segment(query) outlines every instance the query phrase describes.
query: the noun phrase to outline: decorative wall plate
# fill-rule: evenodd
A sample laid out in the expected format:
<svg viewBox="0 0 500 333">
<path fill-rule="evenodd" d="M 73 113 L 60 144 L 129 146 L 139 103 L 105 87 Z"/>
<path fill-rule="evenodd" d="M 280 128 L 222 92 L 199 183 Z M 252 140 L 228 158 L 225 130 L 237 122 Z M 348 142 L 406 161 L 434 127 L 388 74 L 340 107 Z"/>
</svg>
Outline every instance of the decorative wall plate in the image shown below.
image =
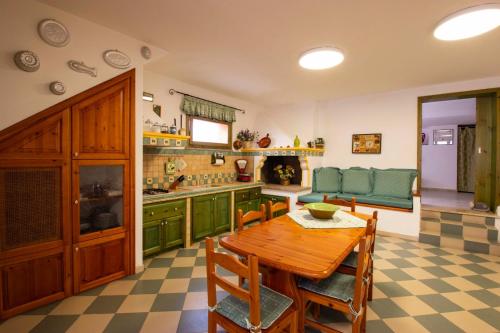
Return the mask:
<svg viewBox="0 0 500 333">
<path fill-rule="evenodd" d="M 73 70 L 77 72 L 88 74 L 92 76 L 93 77 L 97 77 L 97 69 L 94 67 L 90 67 L 86 65 L 82 62 L 79 62 L 75 60 L 72 60 L 68 61 L 68 66 Z"/>
<path fill-rule="evenodd" d="M 49 88 L 52 93 L 56 95 L 63 95 L 65 92 L 65 87 L 63 83 L 59 81 L 54 81 L 49 84 Z"/>
<path fill-rule="evenodd" d="M 129 57 L 124 53 L 118 50 L 108 50 L 103 53 L 103 58 L 106 63 L 112 67 L 119 69 L 126 69 L 130 67 L 131 61 Z"/>
<path fill-rule="evenodd" d="M 38 25 L 38 32 L 41 38 L 48 44 L 52 46 L 59 47 L 63 47 L 67 45 L 70 40 L 70 36 L 69 32 L 65 26 L 60 22 L 56 20 L 52 19 L 45 19 L 40 21 Z"/>
<path fill-rule="evenodd" d="M 39 58 L 34 52 L 26 50 L 25 50 L 17 52 L 14 56 L 14 61 L 17 67 L 22 70 L 25 71 L 30 72 L 34 72 L 38 70 L 40 66 L 40 62 Z"/>
<path fill-rule="evenodd" d="M 150 59 L 152 55 L 151 49 L 149 47 L 145 46 L 144 45 L 141 49 L 141 55 L 146 59 Z"/>
</svg>

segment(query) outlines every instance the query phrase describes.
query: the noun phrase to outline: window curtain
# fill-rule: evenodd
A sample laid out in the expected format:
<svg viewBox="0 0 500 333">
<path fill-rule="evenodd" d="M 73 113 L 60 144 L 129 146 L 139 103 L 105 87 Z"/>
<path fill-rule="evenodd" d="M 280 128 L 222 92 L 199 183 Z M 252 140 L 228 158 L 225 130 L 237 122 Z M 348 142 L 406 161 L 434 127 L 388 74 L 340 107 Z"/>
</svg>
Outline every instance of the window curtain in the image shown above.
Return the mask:
<svg viewBox="0 0 500 333">
<path fill-rule="evenodd" d="M 194 97 L 193 96 L 185 95 L 181 106 L 181 110 L 185 113 L 190 116 L 194 116 L 206 118 L 214 120 L 229 122 L 236 122 L 235 109 L 233 108 Z"/>
<path fill-rule="evenodd" d="M 465 126 L 459 126 L 458 129 L 457 163 L 457 190 L 461 192 L 474 192 L 475 184 L 475 162 L 474 164 L 475 156 L 475 127 Z"/>
</svg>

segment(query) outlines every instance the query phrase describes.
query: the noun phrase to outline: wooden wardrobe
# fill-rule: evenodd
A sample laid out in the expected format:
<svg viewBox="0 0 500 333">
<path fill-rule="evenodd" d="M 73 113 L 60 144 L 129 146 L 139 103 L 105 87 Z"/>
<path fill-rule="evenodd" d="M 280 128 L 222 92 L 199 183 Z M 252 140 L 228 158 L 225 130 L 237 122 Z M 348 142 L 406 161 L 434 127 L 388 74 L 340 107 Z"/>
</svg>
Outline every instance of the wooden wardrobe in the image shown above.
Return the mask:
<svg viewBox="0 0 500 333">
<path fill-rule="evenodd" d="M 97 286 L 133 273 L 135 269 L 134 236 L 134 135 L 135 71 L 131 70 L 30 117 L 0 132 L 0 320 Z"/>
</svg>

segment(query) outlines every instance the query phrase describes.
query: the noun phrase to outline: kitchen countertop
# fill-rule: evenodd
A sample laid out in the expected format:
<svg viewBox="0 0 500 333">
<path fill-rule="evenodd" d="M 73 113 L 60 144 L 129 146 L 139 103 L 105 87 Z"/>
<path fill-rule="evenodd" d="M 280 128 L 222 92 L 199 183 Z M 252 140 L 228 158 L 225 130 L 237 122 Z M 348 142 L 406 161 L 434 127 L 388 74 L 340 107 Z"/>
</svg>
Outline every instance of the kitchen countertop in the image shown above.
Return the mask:
<svg viewBox="0 0 500 333">
<path fill-rule="evenodd" d="M 166 201 L 191 197 L 208 194 L 224 192 L 264 186 L 264 182 L 230 182 L 232 183 L 213 184 L 193 186 L 183 186 L 179 187 L 175 191 L 163 194 L 149 195 L 143 195 L 143 204 L 148 204 Z"/>
<path fill-rule="evenodd" d="M 263 189 L 279 191 L 291 193 L 298 193 L 308 191 L 312 190 L 311 189 L 311 187 L 305 187 L 298 185 L 290 185 L 270 184 L 264 184 Z"/>
</svg>

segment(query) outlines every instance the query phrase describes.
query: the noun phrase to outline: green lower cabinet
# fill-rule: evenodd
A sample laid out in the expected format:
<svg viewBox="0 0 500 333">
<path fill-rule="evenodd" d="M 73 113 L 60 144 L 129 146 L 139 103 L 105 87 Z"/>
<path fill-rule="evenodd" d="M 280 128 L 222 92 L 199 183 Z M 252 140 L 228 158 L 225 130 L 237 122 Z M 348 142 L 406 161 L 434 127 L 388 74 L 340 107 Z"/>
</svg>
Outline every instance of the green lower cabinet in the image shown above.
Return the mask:
<svg viewBox="0 0 500 333">
<path fill-rule="evenodd" d="M 205 237 L 214 235 L 226 231 L 230 229 L 230 192 L 226 193 L 222 193 L 197 197 L 193 198 L 192 217 L 192 237 L 194 241 L 200 240 Z"/>
<path fill-rule="evenodd" d="M 230 193 L 223 193 L 215 195 L 214 208 L 214 229 L 215 233 L 219 233 L 230 230 L 230 204 L 231 206 L 230 197 Z"/>
<path fill-rule="evenodd" d="M 183 245 L 183 228 L 185 219 L 184 216 L 177 216 L 175 217 L 167 218 L 164 223 L 163 230 L 163 248 L 166 249 L 179 245 Z"/>
<path fill-rule="evenodd" d="M 148 256 L 157 253 L 161 251 L 161 228 L 162 220 L 155 220 L 143 224 L 143 255 Z"/>
<path fill-rule="evenodd" d="M 261 200 L 259 199 L 253 199 L 255 200 L 250 200 L 248 203 L 248 211 L 256 211 L 260 210 L 260 204 Z"/>
<path fill-rule="evenodd" d="M 183 231 L 185 223 L 185 200 L 181 200 L 145 206 L 143 210 L 144 221 L 143 222 L 143 256 L 149 256 L 167 250 L 175 246 L 183 245 L 184 242 Z"/>
<path fill-rule="evenodd" d="M 260 203 L 261 189 L 259 186 L 258 188 L 254 188 L 237 191 L 235 193 L 235 212 L 234 210 L 235 218 L 236 222 L 238 209 L 242 210 L 244 214 L 252 210 L 259 210 Z"/>
<path fill-rule="evenodd" d="M 241 209 L 244 215 L 249 210 L 249 206 L 247 201 L 244 202 L 236 203 L 235 206 L 235 218 L 237 217 L 238 211 L 239 210 Z"/>
</svg>

